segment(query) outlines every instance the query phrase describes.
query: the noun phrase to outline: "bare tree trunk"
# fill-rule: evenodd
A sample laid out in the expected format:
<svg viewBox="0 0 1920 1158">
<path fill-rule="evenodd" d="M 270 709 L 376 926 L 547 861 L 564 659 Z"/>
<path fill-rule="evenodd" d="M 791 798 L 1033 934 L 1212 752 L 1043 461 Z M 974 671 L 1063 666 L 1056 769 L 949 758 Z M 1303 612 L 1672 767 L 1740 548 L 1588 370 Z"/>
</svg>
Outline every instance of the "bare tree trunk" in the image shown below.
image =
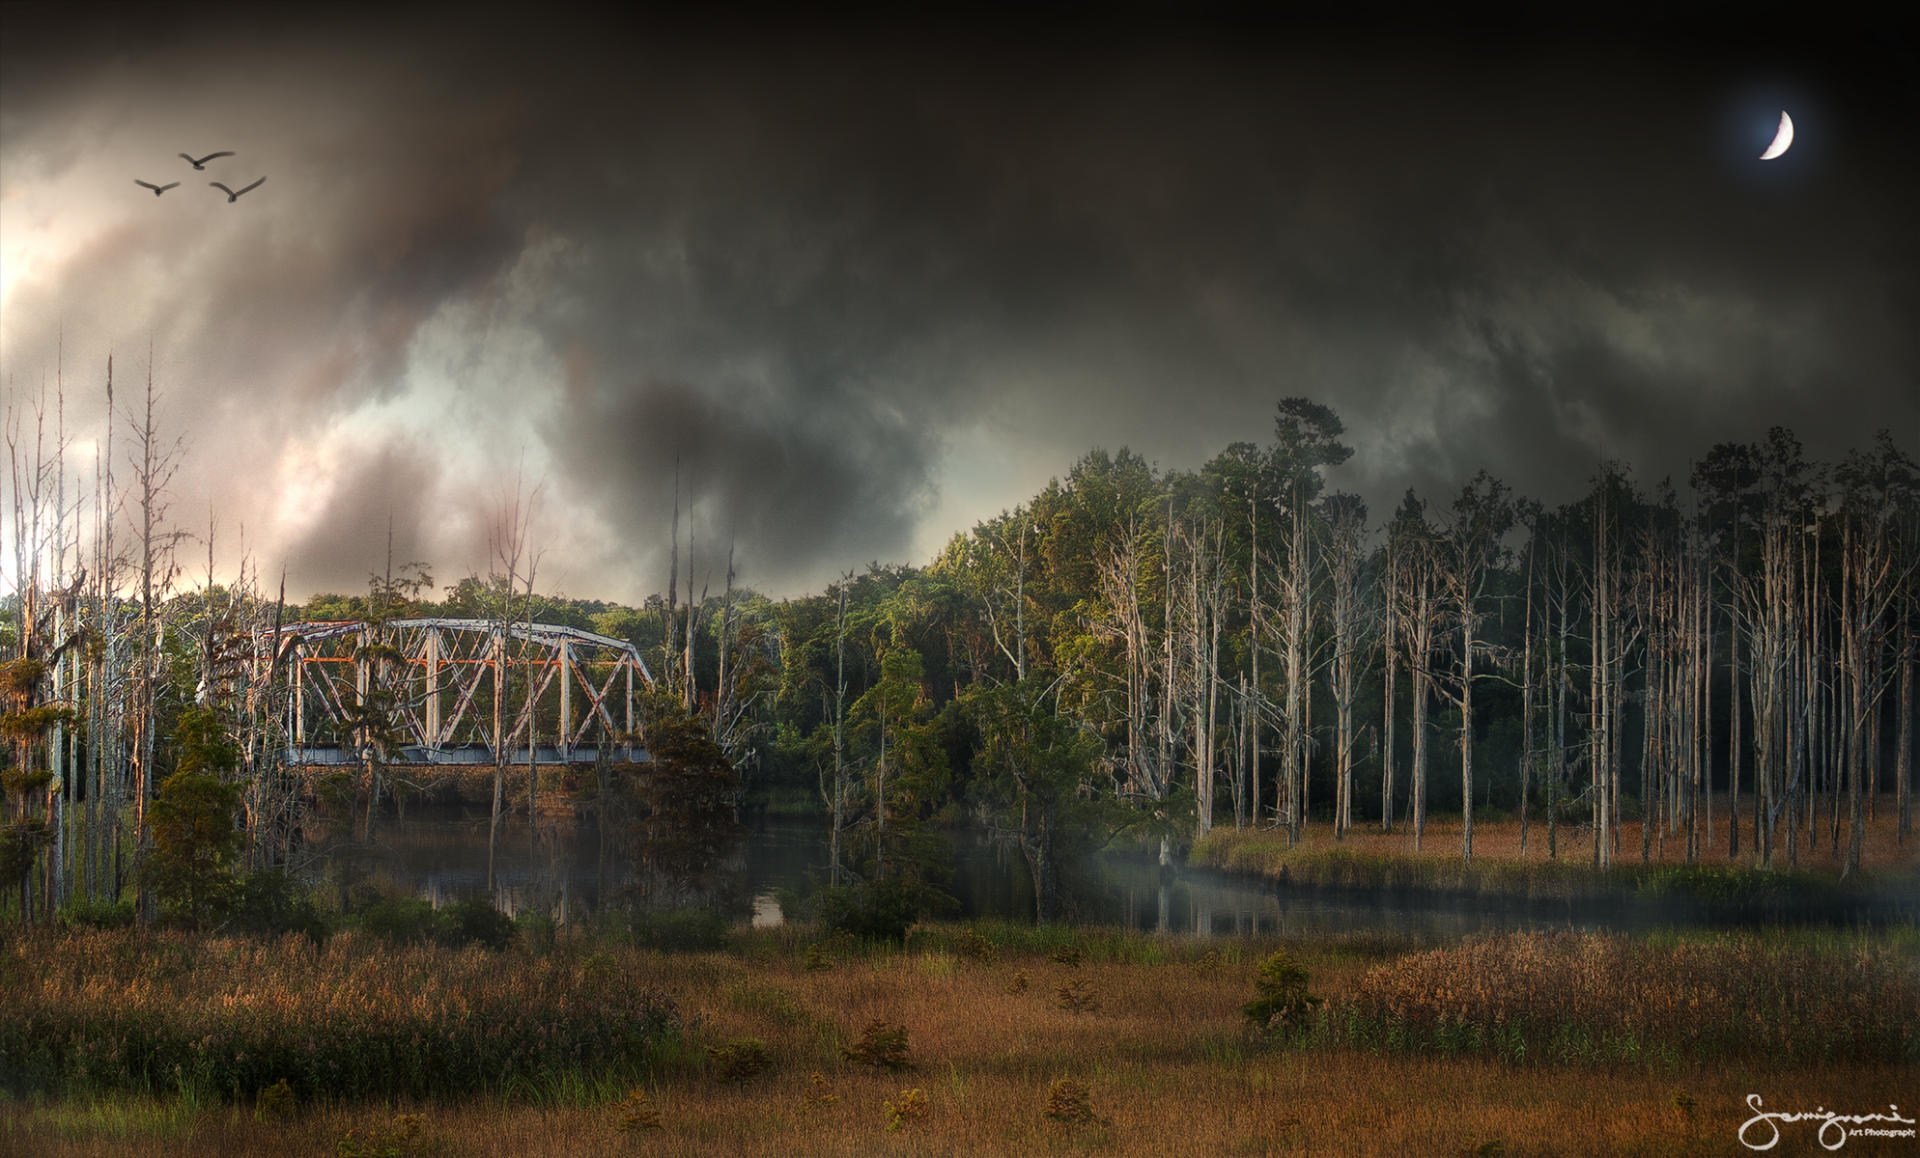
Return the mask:
<svg viewBox="0 0 1920 1158">
<path fill-rule="evenodd" d="M 1393 795 L 1395 760 L 1395 735 L 1396 611 L 1395 604 L 1399 594 L 1399 561 L 1396 547 L 1389 542 L 1387 564 L 1388 570 L 1382 602 L 1384 641 L 1382 656 L 1384 666 L 1382 772 L 1382 799 L 1381 832 L 1392 832 Z"/>
<path fill-rule="evenodd" d="M 1537 548 L 1538 520 L 1529 530 L 1528 564 L 1524 588 L 1525 611 L 1523 621 L 1522 710 L 1522 753 L 1519 772 L 1520 853 L 1523 858 L 1528 850 L 1530 775 L 1535 756 L 1534 733 L 1534 693 L 1535 687 L 1533 657 L 1534 633 L 1533 627 L 1535 555 Z"/>
<path fill-rule="evenodd" d="M 1569 608 L 1572 599 L 1565 541 L 1555 547 L 1554 560 L 1558 590 L 1558 636 L 1559 642 L 1555 696 L 1555 754 L 1554 775 L 1549 781 L 1546 805 L 1548 817 L 1548 853 L 1550 859 L 1557 859 L 1559 791 L 1568 781 L 1567 709 L 1571 686 L 1568 650 L 1570 639 Z"/>
<path fill-rule="evenodd" d="M 1461 727 L 1459 741 L 1461 752 L 1461 771 L 1463 795 L 1463 863 L 1471 863 L 1473 843 L 1473 783 L 1471 723 L 1473 679 L 1474 616 L 1470 608 L 1463 620 L 1462 682 L 1460 695 Z"/>
<path fill-rule="evenodd" d="M 1903 598 L 1901 664 L 1901 687 L 1899 709 L 1899 733 L 1896 768 L 1897 812 L 1897 839 L 1902 845 L 1912 829 L 1913 716 L 1914 698 L 1913 674 L 1915 649 L 1912 626 L 1911 580 L 1904 588 Z"/>
<path fill-rule="evenodd" d="M 1611 618 L 1608 582 L 1607 524 L 1604 483 L 1595 523 L 1595 570 L 1591 603 L 1593 652 L 1590 677 L 1591 729 L 1592 740 L 1591 763 L 1593 809 L 1594 863 L 1599 868 L 1608 867 L 1611 861 L 1609 843 L 1609 790 L 1608 775 L 1610 767 L 1609 691 L 1611 682 L 1609 674 L 1608 633 Z"/>
<path fill-rule="evenodd" d="M 1433 682 L 1430 664 L 1433 629 L 1432 580 L 1430 566 L 1422 559 L 1412 580 L 1414 588 L 1412 607 L 1413 613 L 1408 620 L 1412 703 L 1411 726 L 1413 734 L 1412 769 L 1414 848 L 1419 852 L 1423 842 L 1427 801 L 1427 710 Z"/>
<path fill-rule="evenodd" d="M 150 349 L 143 419 L 134 429 L 137 456 L 134 465 L 139 496 L 141 571 L 141 606 L 138 654 L 140 669 L 135 686 L 136 704 L 135 737 L 137 758 L 136 841 L 134 860 L 137 911 L 142 921 L 152 921 L 155 904 L 142 879 L 141 869 L 152 843 L 146 813 L 157 786 L 153 771 L 156 719 L 156 689 L 163 661 L 158 633 L 165 629 L 157 614 L 156 599 L 163 595 L 172 578 L 171 553 L 178 536 L 159 529 L 165 510 L 164 492 L 177 466 L 175 459 L 179 444 L 164 450 L 157 445 Z M 164 566 L 167 573 L 155 575 Z"/>
<path fill-rule="evenodd" d="M 850 570 L 840 584 L 836 625 L 836 683 L 834 701 L 834 772 L 832 802 L 832 824 L 830 836 L 830 882 L 837 886 L 843 879 L 842 839 L 846 818 L 845 814 L 847 782 L 844 754 L 845 686 L 845 617 L 847 589 L 853 579 Z"/>
</svg>

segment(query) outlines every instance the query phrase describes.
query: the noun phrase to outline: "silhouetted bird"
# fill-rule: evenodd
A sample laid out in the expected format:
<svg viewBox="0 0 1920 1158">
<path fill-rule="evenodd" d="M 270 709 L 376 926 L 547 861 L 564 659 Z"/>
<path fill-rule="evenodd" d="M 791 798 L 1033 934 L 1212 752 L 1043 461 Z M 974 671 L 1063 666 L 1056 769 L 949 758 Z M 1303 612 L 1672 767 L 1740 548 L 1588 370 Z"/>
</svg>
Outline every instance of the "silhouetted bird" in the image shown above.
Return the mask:
<svg viewBox="0 0 1920 1158">
<path fill-rule="evenodd" d="M 134 183 L 145 188 L 152 190 L 157 197 L 167 190 L 178 186 L 180 182 L 175 182 L 164 185 L 156 185 L 136 179 Z"/>
<path fill-rule="evenodd" d="M 216 182 L 209 183 L 211 187 L 219 189 L 227 194 L 229 203 L 236 201 L 240 195 L 248 192 L 264 183 L 266 179 L 264 176 L 251 184 L 237 191 L 230 189 L 222 183 Z"/>
<path fill-rule="evenodd" d="M 236 155 L 230 151 L 223 151 L 210 154 L 197 160 L 185 153 L 177 154 L 188 162 L 197 170 L 203 170 L 206 162 L 217 158 Z"/>
</svg>

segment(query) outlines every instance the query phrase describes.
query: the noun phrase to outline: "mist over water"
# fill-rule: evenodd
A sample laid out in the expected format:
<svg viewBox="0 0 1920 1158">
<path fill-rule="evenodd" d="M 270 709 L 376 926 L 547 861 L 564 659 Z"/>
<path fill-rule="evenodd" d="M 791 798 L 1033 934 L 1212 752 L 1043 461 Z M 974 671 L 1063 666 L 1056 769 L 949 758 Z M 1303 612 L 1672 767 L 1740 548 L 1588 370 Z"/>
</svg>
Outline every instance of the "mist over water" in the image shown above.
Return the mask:
<svg viewBox="0 0 1920 1158">
<path fill-rule="evenodd" d="M 1263 880 L 1194 869 L 1164 870 L 1149 858 L 1108 855 L 1077 867 L 1068 915 L 1073 922 L 1178 936 L 1219 937 L 1373 933 L 1424 940 L 1449 940 L 1470 934 L 1539 929 L 1631 930 L 1684 922 L 1688 915 L 1646 906 L 1435 895 L 1417 897 L 1353 891 L 1282 890 Z M 361 828 L 338 823 L 316 834 L 309 877 L 336 902 L 367 888 L 443 903 L 487 896 L 487 809 L 468 805 L 429 805 L 379 819 L 372 842 L 360 840 Z M 562 922 L 586 920 L 606 902 L 622 903 L 637 883 L 631 859 L 603 835 L 592 818 L 543 818 L 535 834 L 522 814 L 503 820 L 491 901 L 509 915 L 540 907 Z M 787 919 L 786 908 L 816 890 L 826 880 L 827 832 L 822 824 L 790 819 L 765 819 L 751 827 L 722 874 L 726 881 L 712 901 L 736 926 L 771 927 Z M 1029 871 L 1017 848 L 964 829 L 951 834 L 953 875 L 945 886 L 957 903 L 948 918 L 1032 921 L 1033 901 Z"/>
</svg>

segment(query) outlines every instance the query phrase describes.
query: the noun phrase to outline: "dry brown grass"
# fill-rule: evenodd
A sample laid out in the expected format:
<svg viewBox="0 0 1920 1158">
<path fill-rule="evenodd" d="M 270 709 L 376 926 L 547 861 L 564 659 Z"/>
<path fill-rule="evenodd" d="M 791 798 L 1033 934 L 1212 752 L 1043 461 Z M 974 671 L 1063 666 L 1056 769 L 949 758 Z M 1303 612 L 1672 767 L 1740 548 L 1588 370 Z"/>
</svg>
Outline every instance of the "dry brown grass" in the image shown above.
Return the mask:
<svg viewBox="0 0 1920 1158">
<path fill-rule="evenodd" d="M 636 951 L 530 956 L 431 946 L 396 947 L 352 931 L 335 935 L 320 949 L 298 934 L 274 941 L 127 930 L 63 933 L 45 929 L 0 941 L 0 1079 L 15 1089 L 88 1088 L 249 1097 L 285 1079 L 299 1097 L 442 1096 L 505 1091 L 587 1071 L 643 1072 L 660 1046 L 679 1043 L 680 1013 L 664 998 L 662 958 Z"/>
<path fill-rule="evenodd" d="M 1429 816 L 1419 852 L 1414 851 L 1410 826 L 1387 835 L 1378 831 L 1377 823 L 1360 825 L 1336 843 L 1329 825 L 1308 826 L 1303 847 L 1318 849 L 1341 847 L 1360 852 L 1453 861 L 1460 857 L 1463 823 L 1459 815 Z M 1920 867 L 1920 839 L 1898 840 L 1896 799 L 1885 794 L 1876 802 L 1877 814 L 1865 823 L 1862 864 L 1868 871 Z M 1475 819 L 1474 858 L 1495 861 L 1547 860 L 1547 827 L 1542 816 L 1530 818 L 1526 853 L 1520 851 L 1520 824 L 1516 816 L 1493 821 Z M 1723 793 L 1713 798 L 1714 834 L 1708 845 L 1703 820 L 1699 830 L 1702 843 L 1699 864 L 1758 867 L 1760 851 L 1752 839 L 1753 800 L 1743 793 L 1740 857 L 1728 857 L 1727 798 Z M 1840 848 L 1832 848 L 1826 814 L 1822 812 L 1818 848 L 1810 852 L 1804 828 L 1800 836 L 1800 867 L 1807 870 L 1838 869 L 1844 856 L 1848 829 L 1843 815 Z M 1593 854 L 1591 834 L 1584 826 L 1559 825 L 1559 859 L 1589 865 Z M 1684 830 L 1666 835 L 1663 850 L 1657 821 L 1650 854 L 1651 863 L 1686 864 L 1686 836 Z M 1621 823 L 1616 862 L 1639 864 L 1641 859 L 1642 821 Z M 1786 868 L 1784 830 L 1776 836 L 1776 867 Z"/>
<path fill-rule="evenodd" d="M 1460 1154 L 1496 1141 L 1507 1158 L 1625 1154 L 1674 1156 L 1751 1154 L 1736 1139 L 1748 1094 L 1759 1093 L 1770 1108 L 1844 1107 L 1865 1113 L 1912 1100 L 1912 1071 L 1850 1066 L 1795 1070 L 1686 1069 L 1677 1072 L 1517 1070 L 1487 1061 L 1280 1053 L 1251 1056 L 1238 1064 L 1094 1064 L 1076 1066 L 1100 1121 L 1074 1124 L 1045 1116 L 1053 1077 L 957 1068 L 916 1078 L 928 1101 L 927 1119 L 890 1132 L 887 1104 L 901 1099 L 902 1082 L 880 1073 L 837 1072 L 829 1081 L 838 1102 L 810 1101 L 810 1075 L 788 1070 L 748 1087 L 674 1085 L 657 1093 L 662 1128 L 622 1132 L 620 1107 L 501 1107 L 496 1104 L 327 1107 L 282 1124 L 259 1123 L 245 1110 L 210 1110 L 170 1130 L 133 1130 L 118 1137 L 86 1129 L 84 1111 L 0 1105 L 0 1153 L 95 1158 L 208 1152 L 225 1158 L 332 1157 L 347 1132 L 387 1133 L 401 1111 L 421 1115 L 418 1154 L 542 1157 L 569 1155 L 739 1155 L 743 1158 L 1077 1154 L 1161 1156 L 1336 1154 L 1364 1158 Z M 1787 1125 L 1785 1153 L 1813 1153 L 1812 1126 Z M 1883 1152 L 1863 1139 L 1847 1151 Z M 1680 1093 L 1693 1101 L 1691 1116 L 1675 1104 Z"/>
<path fill-rule="evenodd" d="M 1754 1056 L 1823 1064 L 1842 1059 L 1911 1064 L 1920 1060 L 1920 960 L 1899 945 L 1837 940 L 1830 943 L 1729 934 L 1664 943 L 1623 936 L 1565 932 L 1472 939 L 1459 946 L 1413 954 L 1372 969 L 1328 1017 L 1330 1032 L 1351 1044 L 1376 1044 L 1404 1050 L 1487 1053 L 1515 1062 L 1689 1060 Z"/>
<path fill-rule="evenodd" d="M 1328 824 L 1308 825 L 1298 846 L 1289 847 L 1284 831 L 1216 828 L 1193 849 L 1195 864 L 1278 877 L 1285 867 L 1294 881 L 1360 886 L 1465 887 L 1475 891 L 1558 894 L 1584 887 L 1632 887 L 1642 870 L 1642 822 L 1621 824 L 1614 872 L 1607 882 L 1591 876 L 1593 845 L 1589 829 L 1561 824 L 1557 857 L 1549 858 L 1546 825 L 1537 817 L 1530 821 L 1526 852 L 1522 853 L 1518 819 L 1475 820 L 1473 868 L 1462 865 L 1462 820 L 1456 815 L 1430 817 L 1418 851 L 1410 828 L 1404 826 L 1389 834 L 1364 824 L 1337 840 Z M 1878 802 L 1877 815 L 1866 822 L 1861 865 L 1868 874 L 1885 878 L 1920 872 L 1920 837 L 1899 841 L 1894 798 L 1885 795 Z M 1724 794 L 1715 801 L 1715 832 L 1707 843 L 1703 824 L 1697 866 L 1715 874 L 1759 869 L 1759 850 L 1752 840 L 1752 801 L 1745 801 L 1740 856 L 1728 856 Z M 1823 811 L 1816 847 L 1801 830 L 1797 871 L 1830 878 L 1839 875 L 1848 837 L 1843 823 L 1840 844 L 1835 846 Z M 1686 865 L 1686 833 L 1668 834 L 1663 847 L 1658 822 L 1646 864 L 1676 868 Z M 1776 835 L 1774 873 L 1788 870 L 1784 829 Z"/>
<path fill-rule="evenodd" d="M 484 1101 L 317 1103 L 277 1121 L 258 1114 L 253 1102 L 199 1107 L 125 1099 L 0 1103 L 0 1152 L 52 1155 L 334 1155 L 345 1137 L 394 1138 L 395 1115 L 417 1112 L 421 1126 L 404 1153 L 462 1155 L 1029 1155 L 1454 1155 L 1497 1141 L 1505 1155 L 1744 1154 L 1735 1137 L 1751 1093 L 1780 1108 L 1844 1107 L 1862 1113 L 1912 1101 L 1913 1067 L 1813 1064 L 1771 1055 L 1591 1063 L 1512 1066 L 1487 1058 L 1378 1054 L 1342 1044 L 1277 1049 L 1244 1028 L 1239 1007 L 1251 996 L 1259 946 L 1232 944 L 1224 954 L 1173 953 L 1162 963 L 1125 962 L 1094 952 L 1075 968 L 1036 952 L 1002 952 L 991 962 L 934 949 L 847 958 L 829 973 L 805 969 L 803 946 L 761 942 L 742 954 L 616 957 L 615 967 L 642 973 L 673 998 L 703 1045 L 750 1037 L 765 1043 L 771 1069 L 733 1085 L 712 1080 L 701 1051 L 689 1050 L 644 1085 L 659 1128 L 621 1130 L 637 1102 L 627 1089 L 569 1104 Z M 1331 1010 L 1356 1001 L 1386 983 L 1449 985 L 1447 962 L 1415 954 L 1382 963 L 1368 955 L 1295 946 Z M 873 1022 L 908 1027 L 911 1069 L 898 1073 L 846 1061 L 844 1051 Z M 1091 1118 L 1048 1118 L 1049 1096 L 1061 1078 L 1085 1087 Z M 1099 1009 L 1074 1013 L 1052 1002 L 1057 986 L 1082 979 L 1103 996 Z M 1616 983 L 1581 966 L 1555 982 L 1574 992 Z M 924 1091 L 926 1117 L 900 1118 L 906 1090 Z M 1033 982 L 1023 993 L 1008 991 L 1020 972 Z"/>
</svg>

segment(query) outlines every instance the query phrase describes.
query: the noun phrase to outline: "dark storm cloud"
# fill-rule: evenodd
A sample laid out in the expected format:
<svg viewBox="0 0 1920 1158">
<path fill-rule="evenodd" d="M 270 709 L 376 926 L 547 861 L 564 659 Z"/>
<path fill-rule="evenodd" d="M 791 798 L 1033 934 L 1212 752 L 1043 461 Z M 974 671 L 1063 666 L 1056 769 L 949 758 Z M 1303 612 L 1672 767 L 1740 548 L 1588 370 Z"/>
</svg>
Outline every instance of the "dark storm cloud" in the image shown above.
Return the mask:
<svg viewBox="0 0 1920 1158">
<path fill-rule="evenodd" d="M 300 576 L 311 589 L 351 592 L 365 589 L 369 575 L 385 573 L 389 530 L 395 554 L 391 561 L 396 569 L 416 560 L 409 547 L 430 539 L 422 522 L 440 499 L 432 466 L 401 445 L 362 447 L 351 470 L 337 474 L 335 484 L 316 498 L 302 532 L 285 547 L 285 563 L 289 576 Z"/>
<path fill-rule="evenodd" d="M 484 497 L 514 454 L 548 475 L 547 524 L 579 592 L 633 598 L 661 584 L 678 457 L 706 544 L 737 535 L 746 579 L 774 591 L 811 588 L 848 566 L 896 558 L 1023 497 L 1091 446 L 1129 444 L 1167 467 L 1192 468 L 1233 439 L 1266 440 L 1276 398 L 1306 393 L 1337 408 L 1360 452 L 1338 480 L 1386 512 L 1407 484 L 1441 501 L 1482 465 L 1551 502 L 1570 496 L 1602 457 L 1626 457 L 1644 478 L 1676 474 L 1714 442 L 1794 424 L 1816 454 L 1836 455 L 1882 426 L 1916 429 L 1914 168 L 1883 46 L 1793 54 L 1747 40 L 1536 27 L 1516 35 L 1283 28 L 1113 18 L 949 22 L 925 31 L 871 21 L 762 20 L 744 29 L 644 18 L 616 24 L 561 8 L 509 24 L 353 14 L 347 24 L 177 28 L 110 70 L 80 59 L 8 80 L 0 125 L 12 184 L 86 169 L 83 128 L 174 132 L 189 112 L 226 115 L 206 147 L 257 141 L 279 209 L 239 219 L 215 204 L 97 232 L 61 264 L 61 288 L 7 320 L 10 360 L 97 299 L 126 310 L 92 324 L 161 334 L 186 351 L 178 400 L 246 437 L 260 466 L 317 441 L 309 470 L 354 473 L 319 515 L 286 516 L 288 548 L 318 568 L 330 541 L 384 531 L 381 486 L 419 542 L 402 554 L 468 553 L 440 568 L 483 565 Z M 1791 96 L 1806 115 L 1790 164 L 1761 167 L 1733 127 Z M 218 62 L 186 108 L 141 120 L 137 93 Z M 971 469 L 963 456 L 989 452 L 1004 470 Z M 407 446 L 405 470 L 377 455 Z"/>
</svg>

